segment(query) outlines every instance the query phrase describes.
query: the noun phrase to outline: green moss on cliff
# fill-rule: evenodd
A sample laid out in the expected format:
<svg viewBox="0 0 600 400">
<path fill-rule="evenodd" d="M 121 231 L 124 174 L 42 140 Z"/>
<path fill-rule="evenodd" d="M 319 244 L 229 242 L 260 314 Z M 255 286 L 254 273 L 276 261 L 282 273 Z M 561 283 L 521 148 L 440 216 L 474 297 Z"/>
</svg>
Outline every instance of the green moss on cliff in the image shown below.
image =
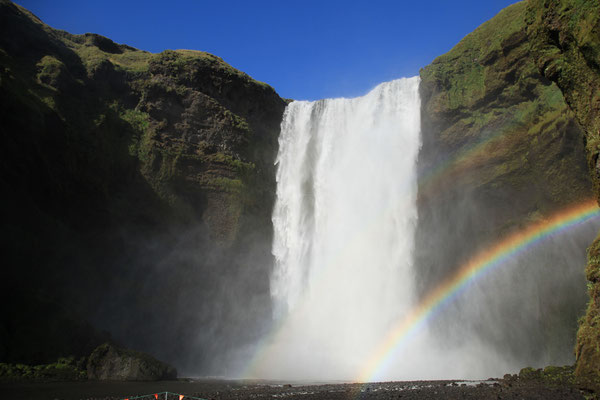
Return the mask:
<svg viewBox="0 0 600 400">
<path fill-rule="evenodd" d="M 108 61 L 121 68 L 133 72 L 143 72 L 148 70 L 148 62 L 152 56 L 152 54 L 147 52 L 136 50 L 128 50 L 120 54 L 114 54 L 106 52 L 91 44 L 86 44 L 80 45 L 74 44 L 73 48 L 81 58 L 88 70 L 93 70 L 106 61 Z"/>
<path fill-rule="evenodd" d="M 148 114 L 135 109 L 127 109 L 122 111 L 121 118 L 131 125 L 132 128 L 138 133 L 142 135 L 146 133 L 149 127 L 149 116 Z"/>
<path fill-rule="evenodd" d="M 574 366 L 548 366 L 543 369 L 535 369 L 531 367 L 528 367 L 521 369 L 518 375 L 519 380 L 525 381 L 529 381 L 533 380 L 538 381 L 542 381 L 549 385 L 556 386 L 575 386 Z"/>
<path fill-rule="evenodd" d="M 42 58 L 37 64 L 38 69 L 37 80 L 42 84 L 46 84 L 51 90 L 55 90 L 56 86 L 60 79 L 60 75 L 65 72 L 63 72 L 65 68 L 64 64 L 58 60 L 54 57 L 47 55 Z"/>
<path fill-rule="evenodd" d="M 425 294 L 442 273 L 450 275 L 474 254 L 533 222 L 543 220 L 562 208 L 588 199 L 593 196 L 585 161 L 582 133 L 558 86 L 541 75 L 530 51 L 530 41 L 527 31 L 527 2 L 521 2 L 510 6 L 468 35 L 448 53 L 439 57 L 420 71 L 422 110 L 421 117 L 423 146 L 419 155 L 420 175 L 425 177 L 419 187 L 419 224 L 415 243 L 419 285 Z M 560 294 L 565 300 L 539 302 L 539 320 L 519 315 L 522 332 L 529 330 L 543 339 L 526 343 L 515 335 L 510 346 L 506 344 L 512 332 L 503 332 L 503 340 L 496 340 L 498 332 L 473 318 L 466 322 L 471 330 L 510 356 L 533 363 L 568 360 L 583 296 L 575 297 L 566 290 Z M 537 279 L 531 267 L 517 273 L 524 281 Z M 494 312 L 511 314 L 508 306 L 494 304 L 487 304 Z M 580 281 L 573 281 L 573 287 L 583 289 Z M 525 285 L 514 284 L 513 290 L 525 289 Z M 543 263 L 554 263 L 551 268 L 559 268 L 550 258 Z"/>
<path fill-rule="evenodd" d="M 598 162 L 600 151 L 600 3 L 593 0 L 531 0 L 528 4 L 527 14 L 528 32 L 531 39 L 531 52 L 540 73 L 557 84 L 570 108 L 583 128 L 586 141 L 587 162 L 596 197 L 600 201 L 600 170 Z M 576 375 L 583 385 L 595 389 L 600 389 L 600 282 L 599 278 L 600 274 L 600 238 L 597 238 L 588 250 L 588 263 L 586 270 L 590 300 L 585 316 L 581 320 L 577 336 L 576 355 Z"/>
<path fill-rule="evenodd" d="M 428 183 L 438 189 L 423 188 L 422 192 L 441 190 L 448 185 L 485 188 L 492 183 L 497 190 L 522 190 L 528 194 L 520 199 L 522 209 L 505 218 L 516 222 L 529 213 L 537 211 L 547 214 L 560 207 L 590 196 L 589 182 L 579 153 L 575 149 L 580 147 L 579 131 L 558 87 L 544 79 L 538 72 L 534 60 L 530 57 L 525 18 L 526 3 L 520 2 L 507 8 L 467 36 L 448 53 L 435 59 L 432 64 L 421 70 L 424 116 L 424 129 L 438 132 L 433 139 L 443 152 L 458 154 L 449 163 L 447 169 L 454 180 L 442 179 Z M 535 182 L 538 191 L 528 189 Z"/>
<path fill-rule="evenodd" d="M 566 0 L 555 2 L 537 0 L 531 2 L 528 11 L 529 34 L 532 38 L 531 51 L 535 58 L 538 69 L 548 78 L 556 82 L 561 89 L 567 102 L 586 131 L 588 162 L 596 193 L 600 197 L 600 183 L 596 165 L 600 148 L 600 95 L 599 91 L 600 75 L 600 6 L 596 1 L 574 0 Z"/>
<path fill-rule="evenodd" d="M 94 34 L 74 35 L 48 27 L 23 8 L 5 0 L 0 0 L 0 131 L 3 138 L 1 174 L 12 195 L 2 197 L 4 260 L 8 270 L 1 281 L 4 306 L 1 311 L 12 330 L 2 332 L 0 359 L 12 361 L 47 362 L 62 354 L 80 354 L 88 344 L 82 337 L 96 341 L 92 328 L 73 334 L 69 325 L 49 331 L 47 321 L 61 321 L 49 310 L 44 329 L 17 315 L 26 297 L 39 304 L 37 294 L 47 295 L 78 315 L 96 315 L 117 338 L 130 338 L 122 332 L 165 324 L 186 295 L 191 309 L 203 309 L 183 321 L 172 321 L 170 332 L 148 328 L 146 348 L 165 348 L 157 343 L 166 343 L 173 355 L 193 341 L 202 359 L 212 344 L 197 345 L 198 338 L 182 338 L 181 332 L 199 331 L 208 323 L 224 331 L 233 325 L 232 311 L 242 298 L 253 295 L 242 288 L 228 294 L 218 289 L 217 276 L 238 276 L 241 270 L 267 279 L 275 154 L 280 120 L 285 104 L 269 86 L 256 81 L 209 53 L 181 50 L 150 54 Z M 139 299 L 158 299 L 150 287 L 178 295 L 140 303 Z M 105 322 L 122 312 L 130 316 L 121 324 Z M 15 289 L 27 286 L 34 297 Z M 261 257 L 236 257 L 254 251 Z M 255 332 L 248 325 L 239 331 Z"/>
<path fill-rule="evenodd" d="M 483 24 L 457 44 L 450 52 L 435 59 L 432 64 L 421 71 L 421 76 L 424 81 L 435 80 L 444 89 L 443 93 L 434 105 L 444 110 L 455 110 L 474 106 L 497 88 L 502 87 L 504 82 L 501 75 L 492 72 L 489 66 L 497 62 L 504 53 L 512 50 L 510 46 L 522 39 L 524 3 L 519 3 L 501 11 L 494 19 Z M 504 68 L 493 68 L 498 71 Z"/>
<path fill-rule="evenodd" d="M 85 370 L 85 358 L 77 361 L 73 357 L 63 358 L 58 359 L 56 362 L 49 364 L 33 365 L 35 366 L 20 364 L 0 363 L 0 381 L 10 382 L 19 381 L 41 381 L 45 382 L 52 381 L 76 381 L 87 380 L 87 374 Z"/>
<path fill-rule="evenodd" d="M 586 269 L 586 277 L 589 281 L 588 286 L 588 292 L 591 299 L 588 305 L 585 316 L 580 321 L 580 325 L 577 334 L 577 343 L 575 351 L 577 360 L 575 373 L 585 386 L 600 389 L 599 377 L 598 374 L 600 370 L 600 308 L 598 304 L 598 299 L 600 299 L 600 234 L 592 244 L 588 250 L 588 263 Z"/>
<path fill-rule="evenodd" d="M 205 68 L 216 74 L 211 74 L 212 83 L 216 86 L 220 86 L 224 80 L 233 79 L 240 79 L 254 85 L 258 85 L 264 88 L 271 88 L 266 83 L 255 80 L 245 73 L 234 68 L 225 62 L 219 57 L 206 52 L 194 50 L 166 50 L 153 56 L 151 62 L 156 65 L 160 65 L 161 69 L 167 70 L 181 79 L 192 79 L 198 68 Z"/>
</svg>

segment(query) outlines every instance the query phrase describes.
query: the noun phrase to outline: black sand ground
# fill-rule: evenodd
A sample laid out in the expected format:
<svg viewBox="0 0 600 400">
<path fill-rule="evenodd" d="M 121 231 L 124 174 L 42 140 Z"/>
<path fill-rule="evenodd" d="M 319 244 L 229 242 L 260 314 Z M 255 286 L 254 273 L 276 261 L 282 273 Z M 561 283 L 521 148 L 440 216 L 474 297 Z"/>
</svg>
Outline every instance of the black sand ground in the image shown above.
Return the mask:
<svg viewBox="0 0 600 400">
<path fill-rule="evenodd" d="M 52 400 L 56 399 L 67 400 L 93 399 L 112 400 L 129 398 L 140 395 L 164 392 L 177 393 L 207 399 L 320 399 L 457 399 L 577 399 L 594 398 L 591 394 L 569 386 L 554 386 L 536 381 L 515 381 L 499 379 L 487 381 L 438 381 L 392 382 L 361 384 L 317 384 L 309 385 L 239 381 L 212 380 L 145 382 L 65 382 L 43 383 L 1 383 L 2 398 L 17 400 Z M 167 395 L 166 400 L 179 400 L 176 395 Z M 166 395 L 162 394 L 159 399 L 164 400 Z M 153 400 L 154 396 L 146 399 Z"/>
</svg>

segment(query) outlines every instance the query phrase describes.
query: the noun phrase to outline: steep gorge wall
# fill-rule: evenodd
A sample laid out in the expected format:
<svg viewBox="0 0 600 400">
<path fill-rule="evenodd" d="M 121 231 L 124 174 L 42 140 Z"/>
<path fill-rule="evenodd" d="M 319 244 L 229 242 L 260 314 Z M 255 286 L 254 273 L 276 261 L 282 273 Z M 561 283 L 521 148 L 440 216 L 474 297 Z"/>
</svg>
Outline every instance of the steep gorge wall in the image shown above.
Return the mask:
<svg viewBox="0 0 600 400">
<path fill-rule="evenodd" d="M 180 50 L 151 55 L 94 34 L 74 35 L 51 29 L 25 10 L 5 0 L 0 0 L 0 92 L 1 182 L 10 194 L 1 199 L 3 253 L 6 267 L 1 287 L 0 361 L 44 362 L 69 353 L 86 354 L 109 333 L 123 344 L 151 352 L 185 370 L 187 365 L 201 365 L 194 373 L 219 372 L 212 359 L 227 363 L 225 349 L 240 347 L 260 334 L 260 321 L 270 317 L 268 289 L 275 157 L 280 119 L 286 104 L 269 86 L 251 79 L 208 53 Z M 592 195 L 592 182 L 597 196 L 599 51 L 597 3 L 575 0 L 557 2 L 533 0 L 507 8 L 421 71 L 423 149 L 420 158 L 419 221 L 416 250 L 419 290 L 425 292 L 454 270 L 472 254 L 505 235 Z M 577 373 L 598 379 L 598 249 L 598 240 L 590 249 L 587 273 L 592 300 L 578 334 Z M 540 327 L 562 343 L 573 334 L 569 321 L 579 313 L 580 296 L 567 304 L 557 300 L 539 307 L 546 325 Z M 516 336 L 495 343 L 510 353 L 531 352 L 531 360 L 541 358 L 534 342 L 520 342 Z M 484 319 L 471 327 L 493 338 Z M 558 263 L 559 254 L 548 248 L 548 263 Z M 588 172 L 582 138 L 586 141 Z"/>
<path fill-rule="evenodd" d="M 261 318 L 269 315 L 268 275 L 270 270 L 272 229 L 270 219 L 275 190 L 274 165 L 280 121 L 286 104 L 270 86 L 254 80 L 210 54 L 187 50 L 165 51 L 157 55 L 141 51 L 94 34 L 74 35 L 48 27 L 26 10 L 6 0 L 0 1 L 0 129 L 2 142 L 0 174 L 6 195 L 1 201 L 3 268 L 0 361 L 45 362 L 66 354 L 86 354 L 109 333 L 122 344 L 149 351 L 185 370 L 188 364 L 212 368 L 207 363 L 217 354 L 226 359 L 225 349 L 243 345 L 258 335 Z"/>
<path fill-rule="evenodd" d="M 528 4 L 527 17 L 527 32 L 531 39 L 531 52 L 536 61 L 536 66 L 542 75 L 557 84 L 584 131 L 586 147 L 587 162 L 596 197 L 600 200 L 600 165 L 598 161 L 600 150 L 600 4 L 593 0 L 563 0 L 559 1 L 539 0 L 530 0 Z M 576 356 L 576 373 L 582 381 L 593 388 L 600 389 L 600 307 L 600 238 L 596 238 L 588 250 L 588 262 L 586 273 L 590 298 L 585 316 L 581 321 L 577 335 Z"/>
<path fill-rule="evenodd" d="M 426 292 L 479 251 L 529 224 L 541 221 L 560 209 L 593 197 L 584 151 L 583 132 L 556 85 L 540 73 L 531 54 L 526 21 L 526 2 L 521 2 L 507 8 L 467 36 L 449 52 L 439 57 L 421 71 L 422 119 L 423 148 L 420 155 L 419 220 L 416 244 L 417 278 L 421 292 Z M 492 296 L 481 296 L 479 306 L 456 301 L 439 319 L 439 330 L 454 325 L 464 339 L 476 332 L 488 346 L 499 349 L 501 354 L 537 366 L 544 363 L 569 362 L 577 317 L 582 312 L 585 296 L 580 260 L 549 244 L 535 259 L 521 262 L 521 267 L 512 275 L 496 276 L 498 286 L 505 284 L 503 303 L 498 304 Z M 546 279 L 549 274 L 564 274 L 563 285 L 558 287 Z M 574 234 L 572 241 L 584 249 L 589 239 Z M 575 268 L 577 272 L 569 273 L 568 268 Z M 480 308 L 470 314 L 469 308 Z"/>
</svg>

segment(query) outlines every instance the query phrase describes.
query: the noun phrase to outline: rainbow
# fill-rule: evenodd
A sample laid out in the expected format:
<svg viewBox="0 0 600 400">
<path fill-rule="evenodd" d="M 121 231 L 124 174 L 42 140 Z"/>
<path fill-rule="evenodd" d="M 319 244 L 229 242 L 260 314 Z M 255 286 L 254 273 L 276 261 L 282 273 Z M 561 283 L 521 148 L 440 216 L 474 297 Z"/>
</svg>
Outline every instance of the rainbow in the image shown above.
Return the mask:
<svg viewBox="0 0 600 400">
<path fill-rule="evenodd" d="M 357 382 L 365 382 L 372 380 L 392 359 L 409 336 L 414 333 L 438 312 L 479 276 L 505 261 L 509 256 L 529 248 L 550 235 L 564 230 L 599 215 L 595 200 L 588 200 L 567 208 L 540 222 L 510 236 L 491 248 L 484 251 L 460 268 L 457 273 L 436 288 L 414 308 L 411 313 L 393 327 L 367 363 Z M 457 178 L 481 164 L 485 164 L 498 151 L 506 152 L 506 147 L 511 144 L 512 127 L 507 127 L 499 132 L 471 145 L 455 155 L 426 170 L 417 181 L 419 196 L 417 201 L 424 201 L 442 188 L 445 182 L 453 182 Z M 261 361 L 269 350 L 269 343 L 281 333 L 286 323 L 286 318 L 274 323 L 269 332 L 261 341 L 242 373 L 241 377 L 254 378 L 253 370 Z M 370 229 L 385 219 L 387 209 L 371 223 Z"/>
<path fill-rule="evenodd" d="M 420 197 L 427 197 L 440 187 L 446 181 L 452 181 L 479 162 L 485 162 L 489 161 L 490 154 L 493 154 L 493 148 L 501 148 L 504 144 L 506 131 L 502 131 L 485 139 L 473 144 L 457 154 L 425 172 L 418 182 L 418 191 Z M 274 323 L 269 333 L 260 341 L 254 354 L 246 366 L 241 376 L 247 378 L 254 378 L 253 371 L 268 350 L 268 344 L 281 333 L 287 321 L 285 318 Z M 390 210 L 382 210 L 378 218 L 372 221 L 365 231 L 376 229 L 379 223 L 382 223 L 388 218 Z M 366 232 L 362 232 L 354 238 L 348 246 L 351 247 L 353 242 L 359 241 Z"/>
<path fill-rule="evenodd" d="M 449 303 L 475 280 L 499 266 L 511 256 L 530 248 L 551 235 L 562 232 L 568 229 L 600 215 L 600 210 L 595 200 L 587 200 L 557 212 L 548 218 L 510 235 L 496 244 L 481 252 L 460 267 L 455 274 L 440 284 L 416 305 L 411 312 L 396 324 L 376 349 L 357 380 L 359 382 L 367 382 L 375 380 L 378 375 L 393 359 L 407 339 L 422 327 L 445 305 Z"/>
<path fill-rule="evenodd" d="M 513 137 L 519 133 L 511 127 L 507 127 L 494 134 L 482 140 L 477 141 L 469 145 L 465 145 L 463 149 L 447 159 L 440 162 L 426 171 L 419 179 L 419 198 L 423 199 L 434 195 L 443 187 L 465 174 L 489 163 L 491 159 L 497 158 L 501 154 L 506 153 L 514 140 Z"/>
</svg>

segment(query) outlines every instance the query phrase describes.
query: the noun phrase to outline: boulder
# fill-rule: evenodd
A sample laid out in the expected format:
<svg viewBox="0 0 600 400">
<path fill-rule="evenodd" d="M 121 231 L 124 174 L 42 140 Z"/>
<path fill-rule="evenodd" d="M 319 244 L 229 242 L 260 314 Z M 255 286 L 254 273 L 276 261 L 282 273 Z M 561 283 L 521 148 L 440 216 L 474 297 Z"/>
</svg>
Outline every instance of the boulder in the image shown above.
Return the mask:
<svg viewBox="0 0 600 400">
<path fill-rule="evenodd" d="M 87 368 L 88 379 L 97 380 L 143 381 L 152 381 L 174 379 L 178 376 L 175 368 L 144 353 L 128 349 L 120 348 L 108 343 L 105 343 L 96 348 L 88 359 Z"/>
</svg>

